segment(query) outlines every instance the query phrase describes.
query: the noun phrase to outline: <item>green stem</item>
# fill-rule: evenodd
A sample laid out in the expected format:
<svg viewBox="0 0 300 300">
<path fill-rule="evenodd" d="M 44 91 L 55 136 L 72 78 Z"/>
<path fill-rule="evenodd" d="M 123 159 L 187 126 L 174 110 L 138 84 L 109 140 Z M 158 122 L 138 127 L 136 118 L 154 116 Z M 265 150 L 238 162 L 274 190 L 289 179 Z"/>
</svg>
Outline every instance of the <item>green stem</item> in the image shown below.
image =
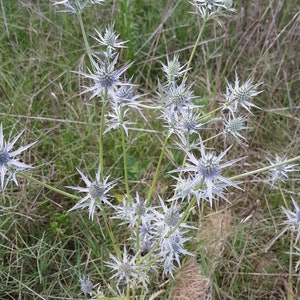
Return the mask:
<svg viewBox="0 0 300 300">
<path fill-rule="evenodd" d="M 196 51 L 196 49 L 198 45 L 204 30 L 204 28 L 206 24 L 207 20 L 204 18 L 197 38 L 195 43 L 191 54 L 188 62 L 187 65 L 183 78 L 183 82 L 186 79 L 188 70 L 189 70 L 190 66 Z"/>
<path fill-rule="evenodd" d="M 292 230 L 291 232 L 290 245 L 290 249 L 289 266 L 289 272 L 288 281 L 290 289 L 290 291 L 293 291 L 293 246 L 294 234 Z M 287 300 L 293 300 L 294 298 L 291 292 L 287 291 Z"/>
<path fill-rule="evenodd" d="M 157 182 L 160 169 L 162 161 L 166 148 L 169 136 L 166 136 L 164 141 L 162 149 L 160 155 L 159 159 L 154 176 L 151 187 L 150 188 L 146 202 L 146 205 L 149 205 L 151 198 Z"/>
<path fill-rule="evenodd" d="M 108 95 L 107 89 L 105 89 L 104 95 L 101 108 L 101 114 L 100 118 L 101 118 L 100 122 L 99 135 L 99 156 L 100 174 L 100 180 L 104 179 L 103 178 L 104 163 L 103 138 L 104 127 L 105 113 L 105 108 Z"/>
<path fill-rule="evenodd" d="M 122 260 L 122 255 L 115 238 L 113 233 L 110 227 L 107 216 L 104 209 L 101 209 L 101 213 L 103 217 L 105 225 L 109 234 L 109 235 L 118 259 Z"/>
<path fill-rule="evenodd" d="M 298 160 L 300 160 L 300 156 L 298 156 L 281 162 L 274 164 L 258 169 L 252 171 L 237 175 L 231 177 L 228 179 L 233 180 L 240 179 L 248 176 L 260 173 L 268 170 L 274 168 L 284 165 L 294 162 Z"/>
<path fill-rule="evenodd" d="M 127 196 L 127 200 L 130 201 L 130 194 L 128 178 L 127 160 L 126 149 L 125 131 L 122 127 L 121 129 L 121 136 L 122 144 L 123 158 L 124 176 L 125 181 L 125 185 Z"/>
<path fill-rule="evenodd" d="M 82 18 L 80 11 L 77 15 L 80 25 L 83 38 L 85 46 L 89 59 L 90 60 L 93 71 L 95 71 L 95 68 L 93 62 L 91 49 L 87 39 L 87 37 L 84 26 Z"/>
<path fill-rule="evenodd" d="M 41 181 L 22 172 L 20 172 L 17 174 L 24 178 L 32 182 L 34 182 L 40 185 L 41 186 L 45 187 L 50 190 L 67 197 L 77 200 L 81 199 L 81 197 L 68 193 L 56 188 Z"/>
</svg>

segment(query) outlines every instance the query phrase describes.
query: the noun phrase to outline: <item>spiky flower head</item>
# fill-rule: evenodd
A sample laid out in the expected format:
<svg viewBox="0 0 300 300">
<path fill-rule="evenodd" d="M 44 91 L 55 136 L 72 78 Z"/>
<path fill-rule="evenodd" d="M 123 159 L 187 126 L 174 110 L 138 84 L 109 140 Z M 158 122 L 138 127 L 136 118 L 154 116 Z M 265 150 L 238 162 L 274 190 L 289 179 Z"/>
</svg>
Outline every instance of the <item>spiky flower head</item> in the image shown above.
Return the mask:
<svg viewBox="0 0 300 300">
<path fill-rule="evenodd" d="M 12 151 L 13 147 L 24 131 L 22 131 L 17 135 L 10 141 L 5 141 L 4 139 L 2 123 L 0 123 L 0 171 L 1 191 L 5 188 L 7 183 L 11 180 L 18 184 L 16 177 L 16 172 L 22 171 L 26 169 L 31 168 L 31 166 L 21 162 L 18 160 L 17 156 L 24 151 L 36 143 L 36 141 L 30 144 L 25 146 L 21 146 L 19 149 Z M 5 181 L 6 175 L 7 177 Z"/>
<path fill-rule="evenodd" d="M 285 181 L 288 177 L 287 173 L 295 171 L 294 166 L 295 168 L 296 164 L 292 165 L 286 164 L 283 163 L 288 159 L 284 157 L 283 158 L 276 154 L 275 162 L 268 158 L 267 159 L 271 165 L 275 165 L 280 164 L 280 165 L 270 169 L 270 174 L 271 186 L 273 186 L 276 182 L 280 181 L 281 182 L 285 182 Z"/>
<path fill-rule="evenodd" d="M 98 59 L 98 61 L 92 60 L 93 65 L 96 73 L 94 73 L 88 69 L 89 73 L 77 72 L 85 78 L 93 79 L 94 83 L 91 87 L 87 87 L 81 94 L 85 93 L 92 92 L 90 99 L 96 97 L 100 97 L 103 92 L 107 91 L 108 95 L 113 96 L 115 90 L 119 86 L 124 84 L 121 79 L 122 74 L 132 65 L 130 64 L 126 65 L 117 70 L 115 68 L 116 62 L 117 64 L 118 55 L 116 55 L 112 62 L 107 56 L 104 60 Z"/>
<path fill-rule="evenodd" d="M 232 7 L 232 0 L 194 0 L 189 2 L 194 6 L 195 8 L 196 6 L 197 11 L 201 18 L 205 19 L 206 20 L 210 19 L 214 19 L 221 25 L 219 26 L 223 26 L 222 22 L 219 17 L 224 16 L 226 16 L 227 11 L 228 12 L 233 12 L 237 11 Z"/>
<path fill-rule="evenodd" d="M 83 277 L 79 279 L 80 284 L 80 288 L 82 292 L 85 296 L 90 295 L 91 297 L 93 288 L 94 287 L 91 281 L 88 277 L 84 276 Z"/>
<path fill-rule="evenodd" d="M 137 192 L 135 197 L 130 197 L 129 199 L 125 196 L 123 197 L 122 204 L 114 207 L 116 211 L 116 214 L 114 218 L 122 219 L 125 223 L 129 223 L 129 227 L 134 227 L 139 219 L 143 224 L 145 224 L 152 219 L 153 214 L 152 213 L 152 208 L 146 205 L 145 199 L 141 198 Z"/>
<path fill-rule="evenodd" d="M 184 70 L 185 65 L 181 65 L 179 61 L 179 57 L 178 55 L 174 55 L 173 59 L 171 61 L 167 56 L 167 63 L 166 65 L 161 62 L 162 66 L 162 69 L 165 74 L 167 81 L 168 85 L 170 85 L 174 83 L 178 78 L 182 77 L 186 70 Z"/>
<path fill-rule="evenodd" d="M 127 42 L 119 41 L 118 42 L 119 36 L 119 35 L 114 29 L 114 22 L 105 29 L 105 31 L 104 35 L 100 34 L 102 33 L 96 29 L 96 32 L 98 36 L 93 38 L 102 46 L 106 46 L 106 47 L 114 49 L 118 48 L 122 48 L 126 47 L 123 45 Z"/>
<path fill-rule="evenodd" d="M 206 152 L 205 147 L 201 141 L 201 149 L 200 147 L 201 157 L 197 159 L 194 154 L 186 151 L 187 159 L 187 163 L 186 167 L 181 168 L 173 170 L 172 172 L 182 172 L 187 173 L 190 178 L 189 186 L 185 187 L 188 189 L 192 187 L 195 189 L 200 189 L 204 194 L 208 196 L 210 205 L 212 206 L 213 193 L 214 193 L 222 187 L 222 190 L 224 186 L 223 184 L 237 188 L 239 188 L 234 182 L 228 179 L 221 175 L 223 169 L 234 164 L 236 162 L 243 158 L 239 158 L 223 163 L 221 163 L 222 160 L 231 147 L 228 148 L 218 156 L 213 152 Z"/>
<path fill-rule="evenodd" d="M 159 94 L 162 105 L 164 108 L 164 110 L 169 110 L 170 114 L 175 113 L 179 113 L 186 109 L 195 107 L 195 105 L 193 105 L 192 100 L 197 97 L 195 96 L 194 95 L 192 89 L 191 91 L 192 85 L 186 85 L 185 80 L 178 85 L 174 82 L 171 86 L 164 87 L 159 84 Z"/>
<path fill-rule="evenodd" d="M 180 256 L 183 255 L 194 255 L 185 249 L 184 245 L 186 241 L 190 240 L 190 236 L 189 238 L 183 236 L 187 233 L 187 231 L 183 231 L 178 228 L 168 236 L 161 240 L 160 247 L 160 252 L 161 260 L 163 264 L 163 276 L 171 275 L 174 279 L 173 272 L 176 270 L 177 266 L 181 267 Z"/>
<path fill-rule="evenodd" d="M 60 6 L 60 5 L 64 6 L 65 9 L 57 11 L 59 12 L 63 12 L 76 14 L 81 12 L 86 6 L 94 4 L 100 4 L 104 2 L 106 0 L 62 0 L 58 1 L 56 0 L 52 0 L 53 4 L 53 5 L 57 5 Z"/>
<path fill-rule="evenodd" d="M 248 129 L 248 127 L 244 126 L 246 119 L 242 116 L 235 117 L 233 114 L 229 114 L 229 116 L 227 120 L 225 118 L 223 121 L 223 127 L 224 125 L 223 133 L 226 138 L 228 135 L 232 135 L 239 143 L 240 141 L 240 139 L 242 139 L 246 142 L 246 138 L 241 135 L 240 132 L 243 130 Z"/>
<path fill-rule="evenodd" d="M 112 105 L 112 111 L 108 112 L 106 116 L 107 120 L 106 122 L 107 126 L 107 127 L 104 132 L 104 134 L 105 134 L 113 129 L 122 128 L 125 132 L 127 137 L 128 135 L 128 125 L 132 125 L 136 123 L 129 121 L 126 120 L 126 115 L 130 109 L 126 109 L 118 104 L 118 103 L 113 102 Z"/>
<path fill-rule="evenodd" d="M 294 211 L 291 210 L 284 207 L 282 207 L 282 209 L 285 214 L 287 218 L 287 219 L 284 223 L 288 225 L 289 226 L 291 230 L 295 231 L 297 234 L 295 238 L 295 245 L 297 244 L 300 239 L 300 208 L 297 202 L 291 197 L 293 203 L 294 209 Z"/>
<path fill-rule="evenodd" d="M 228 109 L 233 115 L 238 109 L 240 105 L 250 113 L 253 107 L 257 108 L 259 107 L 249 101 L 252 98 L 263 92 L 256 89 L 261 85 L 261 83 L 253 84 L 253 79 L 248 79 L 245 83 L 241 84 L 237 74 L 236 72 L 235 77 L 235 81 L 234 86 L 227 82 L 226 92 L 223 106 L 223 110 Z"/>
<path fill-rule="evenodd" d="M 108 176 L 102 180 L 100 178 L 100 165 L 96 174 L 96 178 L 94 181 L 90 181 L 78 168 L 77 170 L 80 175 L 82 179 L 85 183 L 87 187 L 83 187 L 77 186 L 78 187 L 70 186 L 66 186 L 69 188 L 81 192 L 86 193 L 86 196 L 79 200 L 74 207 L 69 210 L 70 211 L 80 208 L 83 209 L 88 207 L 89 211 L 89 219 L 93 220 L 96 208 L 102 209 L 103 203 L 113 207 L 109 200 L 110 196 L 108 193 L 116 184 L 119 179 L 115 179 L 109 182 L 108 181 L 109 176 Z"/>
<path fill-rule="evenodd" d="M 110 279 L 117 278 L 117 286 L 118 284 L 119 286 L 120 282 L 125 282 L 126 284 L 130 284 L 134 280 L 138 280 L 143 268 L 143 266 L 142 265 L 138 265 L 136 262 L 137 255 L 133 256 L 130 256 L 127 252 L 127 251 L 126 247 L 124 247 L 122 259 L 118 258 L 111 254 L 109 256 L 112 261 L 106 263 L 108 267 L 112 269 L 113 275 Z"/>
</svg>

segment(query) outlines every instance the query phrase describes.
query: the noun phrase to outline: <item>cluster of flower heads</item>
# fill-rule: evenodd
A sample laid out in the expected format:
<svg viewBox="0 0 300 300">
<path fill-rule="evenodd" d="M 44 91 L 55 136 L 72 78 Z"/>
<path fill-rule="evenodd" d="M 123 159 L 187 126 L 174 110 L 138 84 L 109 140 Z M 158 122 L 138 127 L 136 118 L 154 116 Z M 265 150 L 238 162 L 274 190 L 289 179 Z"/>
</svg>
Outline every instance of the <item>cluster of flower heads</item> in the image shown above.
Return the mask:
<svg viewBox="0 0 300 300">
<path fill-rule="evenodd" d="M 24 130 L 14 137 L 11 141 L 7 141 L 4 139 L 2 123 L 0 123 L 0 184 L 1 182 L 0 190 L 4 190 L 7 185 L 8 181 L 14 181 L 18 185 L 16 177 L 17 173 L 26 169 L 31 168 L 31 166 L 19 161 L 17 156 L 37 142 L 34 142 L 30 144 L 25 146 L 21 146 L 19 149 L 13 150 L 15 144 L 21 136 Z"/>
<path fill-rule="evenodd" d="M 181 207 L 175 201 L 168 207 L 165 200 L 158 196 L 159 204 L 156 206 L 147 205 L 145 200 L 137 194 L 134 198 L 129 199 L 124 197 L 122 204 L 115 207 L 115 217 L 121 220 L 123 224 L 127 224 L 133 236 L 129 238 L 135 245 L 136 254 L 133 259 L 139 258 L 144 262 L 138 265 L 137 269 L 141 267 L 145 271 L 146 270 L 157 269 L 158 266 L 163 266 L 163 276 L 172 275 L 175 270 L 180 264 L 180 255 L 192 255 L 185 248 L 185 242 L 191 238 L 186 236 L 188 229 L 193 228 L 182 222 L 182 214 L 180 211 Z M 146 267 L 150 260 L 155 261 L 150 267 Z M 147 282 L 147 276 L 143 276 L 143 282 Z"/>
<path fill-rule="evenodd" d="M 130 79 L 126 79 L 125 73 L 132 64 L 132 62 L 122 67 L 118 68 L 118 57 L 119 59 L 118 49 L 125 47 L 125 42 L 119 40 L 119 35 L 114 29 L 114 24 L 110 24 L 105 30 L 104 34 L 97 30 L 97 36 L 93 38 L 97 41 L 99 46 L 103 48 L 100 54 L 95 53 L 91 59 L 92 68 L 88 69 L 88 73 L 82 72 L 78 72 L 82 77 L 92 81 L 92 84 L 87 87 L 83 90 L 82 94 L 87 93 L 91 94 L 89 99 L 95 98 L 102 102 L 106 107 L 106 120 L 105 122 L 106 128 L 104 132 L 105 134 L 113 129 L 122 128 L 128 136 L 128 128 L 135 123 L 130 121 L 128 116 L 130 109 L 140 110 L 138 99 L 142 96 L 135 93 L 134 89 L 135 85 L 131 83 L 132 78 Z"/>
</svg>

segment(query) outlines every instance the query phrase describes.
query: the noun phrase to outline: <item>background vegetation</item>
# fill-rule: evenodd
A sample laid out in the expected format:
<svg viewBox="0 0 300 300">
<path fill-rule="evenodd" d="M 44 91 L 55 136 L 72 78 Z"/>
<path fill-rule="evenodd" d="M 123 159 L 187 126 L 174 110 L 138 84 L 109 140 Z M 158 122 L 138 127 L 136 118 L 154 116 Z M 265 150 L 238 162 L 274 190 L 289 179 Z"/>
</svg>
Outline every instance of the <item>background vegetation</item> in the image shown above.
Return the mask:
<svg viewBox="0 0 300 300">
<path fill-rule="evenodd" d="M 0 121 L 3 125 L 5 134 L 18 132 L 25 128 L 24 143 L 38 140 L 37 144 L 26 152 L 24 159 L 36 167 L 30 172 L 35 178 L 62 189 L 68 185 L 78 186 L 79 178 L 76 167 L 93 176 L 97 168 L 97 141 L 99 112 L 86 94 L 78 95 L 84 84 L 78 74 L 70 71 L 86 70 L 87 59 L 79 25 L 74 16 L 57 12 L 47 0 L 31 1 L 19 0 L 11 1 L 1 0 L 0 35 Z M 195 82 L 194 88 L 206 111 L 216 108 L 226 87 L 226 79 L 233 82 L 236 71 L 244 82 L 252 76 L 255 82 L 262 82 L 263 93 L 256 98 L 257 109 L 247 125 L 251 128 L 247 133 L 248 145 L 235 145 L 232 149 L 234 157 L 248 157 L 227 175 L 233 175 L 259 168 L 269 163 L 265 157 L 275 160 L 275 154 L 291 158 L 300 154 L 300 106 L 299 7 L 291 0 L 240 0 L 235 6 L 238 12 L 226 20 L 222 29 L 217 23 L 210 22 L 195 56 L 189 76 L 189 82 Z M 104 274 L 108 272 L 104 262 L 108 260 L 109 239 L 103 239 L 100 218 L 90 222 L 85 213 L 65 213 L 74 205 L 74 201 L 20 178 L 20 187 L 14 185 L 0 195 L 0 299 L 82 299 L 78 278 L 87 273 L 93 282 L 105 282 Z M 299 172 L 295 172 L 279 189 L 266 183 L 267 174 L 249 177 L 242 185 L 243 192 L 232 191 L 229 204 L 220 203 L 218 209 L 208 210 L 202 221 L 196 243 L 191 243 L 189 250 L 195 254 L 203 274 L 212 284 L 215 299 L 285 299 L 288 293 L 299 299 L 299 274 L 293 268 L 291 286 L 289 282 L 290 235 L 286 232 L 267 252 L 263 251 L 282 229 L 281 223 L 284 219 L 281 209 L 285 199 L 289 202 L 291 194 L 299 202 Z M 122 62 L 135 61 L 129 72 L 147 99 L 156 98 L 157 79 L 162 77 L 161 64 L 178 52 L 181 63 L 187 62 L 199 30 L 199 22 L 189 1 L 117 0 L 84 9 L 83 18 L 87 33 L 92 37 L 95 28 L 102 31 L 113 21 L 123 40 L 129 41 L 122 54 Z M 131 132 L 128 147 L 129 172 L 132 191 L 138 190 L 142 194 L 149 189 L 163 138 L 162 128 L 153 111 L 147 111 L 147 123 L 134 116 L 145 130 Z M 111 178 L 122 176 L 121 144 L 120 137 L 108 133 L 104 144 L 106 175 L 111 174 Z M 164 163 L 156 192 L 167 197 L 172 183 L 165 172 L 176 165 L 176 154 L 170 152 Z M 165 290 L 157 299 L 169 299 L 180 279 L 162 281 L 158 274 L 152 286 L 154 291 Z M 230 144 L 222 138 L 210 141 L 209 146 L 220 151 Z M 253 216 L 249 222 L 240 223 L 253 207 Z M 124 229 L 119 226 L 119 239 L 125 244 Z M 217 125 L 208 132 L 217 133 L 219 129 Z M 195 210 L 195 220 L 202 216 Z"/>
</svg>

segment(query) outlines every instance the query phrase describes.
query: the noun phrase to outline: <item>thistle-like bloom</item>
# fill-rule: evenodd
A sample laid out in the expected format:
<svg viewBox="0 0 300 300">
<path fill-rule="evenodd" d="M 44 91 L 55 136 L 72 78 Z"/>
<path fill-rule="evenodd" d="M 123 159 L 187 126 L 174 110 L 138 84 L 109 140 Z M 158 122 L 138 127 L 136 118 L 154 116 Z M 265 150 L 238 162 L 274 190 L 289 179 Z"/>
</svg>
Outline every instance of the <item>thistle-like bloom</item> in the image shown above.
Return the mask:
<svg viewBox="0 0 300 300">
<path fill-rule="evenodd" d="M 222 163 L 221 162 L 226 153 L 228 152 L 231 147 L 228 148 L 217 157 L 214 152 L 210 152 L 206 153 L 203 143 L 202 142 L 200 150 L 201 154 L 201 158 L 196 158 L 191 152 L 186 152 L 188 162 L 186 167 L 177 169 L 171 172 L 184 172 L 188 173 L 191 179 L 186 189 L 193 187 L 195 189 L 199 188 L 203 192 L 205 189 L 205 194 L 207 194 L 209 199 L 210 205 L 212 206 L 213 193 L 220 188 L 219 184 L 224 184 L 228 186 L 232 186 L 236 188 L 239 188 L 235 183 L 221 175 L 221 173 L 224 168 L 232 165 L 236 162 L 242 159 L 242 158 L 235 159 L 228 162 Z"/>
<path fill-rule="evenodd" d="M 116 214 L 115 218 L 122 219 L 125 223 L 129 223 L 129 227 L 134 227 L 139 219 L 141 220 L 143 224 L 147 224 L 153 217 L 152 208 L 147 206 L 145 200 L 140 197 L 138 193 L 136 193 L 136 197 L 128 199 L 125 197 L 123 197 L 122 205 L 120 206 L 115 206 Z"/>
<path fill-rule="evenodd" d="M 283 165 L 280 165 L 270 169 L 270 173 L 271 185 L 272 187 L 277 181 L 285 182 L 285 178 L 286 180 L 288 177 L 287 173 L 295 171 L 295 169 L 293 169 L 296 165 L 297 164 L 291 165 L 281 164 Z M 284 163 L 287 159 L 284 157 L 282 158 L 276 154 L 276 158 L 274 163 L 273 161 L 268 158 L 267 159 L 271 165 L 274 165 L 280 163 Z"/>
<path fill-rule="evenodd" d="M 215 18 L 220 25 L 221 26 L 222 26 L 222 22 L 219 18 L 220 16 L 224 16 L 226 12 L 233 12 L 237 11 L 232 7 L 232 0 L 194 0 L 190 2 L 192 5 L 196 7 L 199 14 L 202 18 L 207 20 L 210 19 Z"/>
<path fill-rule="evenodd" d="M 104 134 L 108 132 L 113 129 L 119 128 L 123 128 L 126 134 L 127 137 L 128 135 L 128 125 L 132 125 L 135 124 L 134 122 L 126 121 L 126 114 L 128 113 L 129 109 L 125 109 L 124 107 L 120 106 L 116 103 L 113 102 L 112 108 L 113 110 L 106 115 L 107 119 L 107 127 L 104 132 Z"/>
<path fill-rule="evenodd" d="M 182 213 L 180 213 L 180 206 L 178 205 L 176 200 L 172 202 L 171 206 L 169 207 L 165 204 L 163 199 L 159 196 L 160 206 L 162 209 L 162 213 L 157 210 L 154 211 L 156 218 L 154 218 L 154 228 L 155 234 L 159 240 L 163 240 L 168 234 L 177 224 L 180 220 L 182 216 Z M 188 225 L 182 222 L 179 225 L 179 227 L 184 228 L 190 228 L 194 229 L 194 227 Z"/>
<path fill-rule="evenodd" d="M 95 181 L 90 181 L 81 171 L 77 169 L 82 179 L 85 183 L 87 187 L 82 187 L 78 186 L 76 187 L 70 186 L 66 186 L 69 188 L 81 192 L 86 193 L 86 196 L 79 200 L 74 207 L 69 210 L 70 211 L 80 208 L 83 209 L 88 207 L 89 211 L 89 217 L 92 221 L 93 219 L 96 208 L 102 209 L 103 203 L 113 207 L 109 200 L 110 196 L 108 193 L 116 184 L 119 179 L 115 179 L 109 182 L 108 181 L 109 175 L 101 181 L 100 178 L 100 166 L 97 172 Z"/>
<path fill-rule="evenodd" d="M 179 86 L 175 83 L 169 86 L 165 87 L 164 87 L 159 84 L 159 91 L 160 89 L 159 95 L 162 103 L 165 108 L 165 110 L 169 110 L 171 112 L 169 113 L 178 112 L 182 112 L 182 110 L 195 107 L 192 102 L 193 99 L 196 98 L 191 90 L 192 85 L 187 86 L 184 80 Z"/>
<path fill-rule="evenodd" d="M 121 281 L 126 282 L 124 283 L 129 284 L 134 280 L 138 280 L 140 275 L 142 271 L 142 265 L 140 265 L 136 264 L 136 261 L 137 255 L 131 257 L 127 253 L 126 247 L 124 247 L 123 256 L 122 261 L 118 258 L 111 254 L 109 255 L 112 261 L 113 262 L 108 262 L 106 263 L 109 268 L 111 268 L 114 273 L 111 277 L 110 279 L 117 277 L 117 285 L 119 285 Z"/>
<path fill-rule="evenodd" d="M 62 5 L 66 8 L 62 10 L 57 11 L 60 12 L 72 13 L 74 14 L 79 13 L 88 5 L 95 4 L 99 4 L 105 1 L 106 0 L 62 0 L 60 1 L 52 0 L 54 6 L 55 5 Z"/>
<path fill-rule="evenodd" d="M 170 275 L 174 278 L 173 273 L 173 271 L 177 269 L 176 268 L 175 261 L 179 267 L 181 266 L 180 259 L 180 255 L 193 255 L 193 254 L 184 249 L 184 243 L 190 239 L 191 238 L 185 238 L 184 235 L 186 231 L 182 232 L 177 228 L 171 235 L 163 239 L 160 244 L 160 251 L 161 249 L 160 256 L 162 257 L 163 267 L 163 276 Z"/>
<path fill-rule="evenodd" d="M 290 229 L 296 232 L 297 232 L 297 234 L 295 238 L 295 244 L 297 244 L 300 239 L 300 210 L 299 206 L 295 200 L 291 197 L 293 203 L 294 209 L 294 211 L 292 211 L 286 208 L 282 207 L 282 209 L 285 214 L 287 218 L 287 219 L 284 223 L 290 226 Z"/>
<path fill-rule="evenodd" d="M 183 110 L 181 115 L 176 115 L 174 116 L 175 120 L 174 119 L 175 130 L 179 135 L 183 134 L 187 134 L 198 133 L 198 132 L 204 124 L 199 122 L 200 115 L 195 113 L 190 109 L 186 109 L 188 110 Z"/>
<path fill-rule="evenodd" d="M 16 156 L 18 155 L 36 143 L 34 142 L 25 146 L 21 146 L 18 150 L 11 151 L 17 141 L 25 130 L 22 131 L 10 141 L 5 142 L 4 138 L 2 125 L 0 122 L 0 171 L 1 189 L 5 188 L 8 181 L 12 180 L 18 185 L 16 177 L 16 173 L 23 170 L 32 167 L 24 163 L 20 162 Z M 6 174 L 8 176 L 5 181 Z"/>
<path fill-rule="evenodd" d="M 92 292 L 93 288 L 94 287 L 92 283 L 88 277 L 83 276 L 83 277 L 79 279 L 80 285 L 81 290 L 82 292 L 85 296 L 89 295 L 92 296 Z"/>
<path fill-rule="evenodd" d="M 121 80 L 122 74 L 132 65 L 130 64 L 124 66 L 118 70 L 115 70 L 115 66 L 117 62 L 118 56 L 117 54 L 111 63 L 108 57 L 103 60 L 99 59 L 98 58 L 98 62 L 92 61 L 93 66 L 96 71 L 94 75 L 89 69 L 90 74 L 81 72 L 77 72 L 81 75 L 86 78 L 92 79 L 94 81 L 94 85 L 85 89 L 82 93 L 92 92 L 90 99 L 101 96 L 101 95 L 106 89 L 109 95 L 113 95 L 116 88 L 119 86 L 125 84 Z"/>
<path fill-rule="evenodd" d="M 94 38 L 101 46 L 105 46 L 109 48 L 115 49 L 116 48 L 122 48 L 126 47 L 123 45 L 127 42 L 119 41 L 118 42 L 119 36 L 119 35 L 114 29 L 114 23 L 106 27 L 105 32 L 103 36 L 96 28 L 97 35 L 99 36 Z"/>
<path fill-rule="evenodd" d="M 224 130 L 223 128 L 223 133 L 226 138 L 230 133 L 239 143 L 241 138 L 242 139 L 246 142 L 246 138 L 241 135 L 240 132 L 241 131 L 249 128 L 245 126 L 244 125 L 244 124 L 246 120 L 243 116 L 235 117 L 231 114 L 229 114 L 229 116 L 228 120 L 223 120 Z"/>
<path fill-rule="evenodd" d="M 168 57 L 167 60 L 167 65 L 166 65 L 161 62 L 162 66 L 162 69 L 165 74 L 167 81 L 168 85 L 175 83 L 178 78 L 182 77 L 182 76 L 185 72 L 184 68 L 185 66 L 186 65 L 181 66 L 178 55 L 174 55 L 173 59 L 171 60 L 170 61 Z"/>
<path fill-rule="evenodd" d="M 256 96 L 262 92 L 263 91 L 257 91 L 258 86 L 262 85 L 260 84 L 262 83 L 253 84 L 253 79 L 248 79 L 245 83 L 240 85 L 240 82 L 237 73 L 235 75 L 235 81 L 234 86 L 227 82 L 226 92 L 225 97 L 225 102 L 223 105 L 223 110 L 227 109 L 232 113 L 238 112 L 237 111 L 239 106 L 241 106 L 245 109 L 250 113 L 251 113 L 251 108 L 253 107 L 257 108 L 259 107 L 249 101 L 251 98 Z"/>
</svg>

